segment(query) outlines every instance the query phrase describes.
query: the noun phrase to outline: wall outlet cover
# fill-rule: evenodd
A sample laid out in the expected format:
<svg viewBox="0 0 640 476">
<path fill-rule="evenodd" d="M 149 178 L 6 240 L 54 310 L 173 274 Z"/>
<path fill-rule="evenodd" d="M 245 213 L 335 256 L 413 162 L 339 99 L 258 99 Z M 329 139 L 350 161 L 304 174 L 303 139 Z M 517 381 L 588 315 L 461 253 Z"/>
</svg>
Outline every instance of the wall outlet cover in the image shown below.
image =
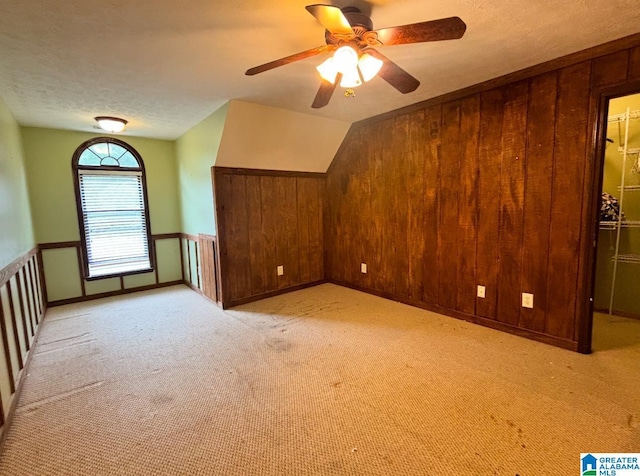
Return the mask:
<svg viewBox="0 0 640 476">
<path fill-rule="evenodd" d="M 367 264 L 365 263 L 361 263 L 361 273 L 366 274 L 367 272 Z"/>
<path fill-rule="evenodd" d="M 533 303 L 534 295 L 530 293 L 522 293 L 522 307 L 532 309 L 533 307 Z"/>
<path fill-rule="evenodd" d="M 278 267 L 277 265 L 277 274 L 278 276 L 282 276 L 284 273 L 284 267 L 283 265 L 279 265 Z"/>
<path fill-rule="evenodd" d="M 486 290 L 485 286 L 481 285 L 478 285 L 477 288 L 477 297 L 480 298 L 485 298 L 486 294 Z"/>
</svg>

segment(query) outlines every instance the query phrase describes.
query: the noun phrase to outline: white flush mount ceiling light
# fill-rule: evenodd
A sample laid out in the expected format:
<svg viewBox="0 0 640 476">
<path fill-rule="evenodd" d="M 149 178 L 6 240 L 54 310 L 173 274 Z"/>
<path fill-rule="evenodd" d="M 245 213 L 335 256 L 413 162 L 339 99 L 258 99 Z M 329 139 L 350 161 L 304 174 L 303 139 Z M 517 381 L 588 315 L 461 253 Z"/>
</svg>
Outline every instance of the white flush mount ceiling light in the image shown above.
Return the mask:
<svg viewBox="0 0 640 476">
<path fill-rule="evenodd" d="M 106 116 L 99 116 L 94 118 L 100 127 L 104 130 L 108 132 L 115 133 L 122 132 L 125 128 L 127 121 L 119 118 Z"/>
</svg>

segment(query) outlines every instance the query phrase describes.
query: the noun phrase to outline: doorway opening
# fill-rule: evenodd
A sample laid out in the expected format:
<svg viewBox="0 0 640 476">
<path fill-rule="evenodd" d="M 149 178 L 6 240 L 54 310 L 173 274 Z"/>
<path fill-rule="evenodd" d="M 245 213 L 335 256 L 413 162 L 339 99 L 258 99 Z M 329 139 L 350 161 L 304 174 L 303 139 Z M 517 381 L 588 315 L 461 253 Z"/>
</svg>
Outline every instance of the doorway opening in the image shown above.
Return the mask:
<svg viewBox="0 0 640 476">
<path fill-rule="evenodd" d="M 640 93 L 609 98 L 603 143 L 604 160 L 602 170 L 597 248 L 594 275 L 592 347 L 594 351 L 635 343 L 638 339 L 638 330 L 640 326 Z"/>
</svg>

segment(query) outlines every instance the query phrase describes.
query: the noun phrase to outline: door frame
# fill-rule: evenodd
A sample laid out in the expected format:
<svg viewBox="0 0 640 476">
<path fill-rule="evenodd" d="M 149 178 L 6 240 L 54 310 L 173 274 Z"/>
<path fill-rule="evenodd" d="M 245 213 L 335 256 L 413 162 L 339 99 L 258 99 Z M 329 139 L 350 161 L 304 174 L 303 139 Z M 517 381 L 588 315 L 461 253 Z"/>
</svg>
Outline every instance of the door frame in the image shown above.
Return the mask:
<svg viewBox="0 0 640 476">
<path fill-rule="evenodd" d="M 591 173 L 584 185 L 589 198 L 587 202 L 586 227 L 585 237 L 592 246 L 586 246 L 582 249 L 587 253 L 585 271 L 582 277 L 584 290 L 583 295 L 582 312 L 578 317 L 578 352 L 587 354 L 591 352 L 594 304 L 593 299 L 596 275 L 596 265 L 598 245 L 599 212 L 601 204 L 601 191 L 603 178 L 606 143 L 607 120 L 610 100 L 617 98 L 640 93 L 640 80 L 597 89 L 592 96 L 592 104 L 596 111 L 595 121 L 592 132 L 592 162 Z"/>
</svg>

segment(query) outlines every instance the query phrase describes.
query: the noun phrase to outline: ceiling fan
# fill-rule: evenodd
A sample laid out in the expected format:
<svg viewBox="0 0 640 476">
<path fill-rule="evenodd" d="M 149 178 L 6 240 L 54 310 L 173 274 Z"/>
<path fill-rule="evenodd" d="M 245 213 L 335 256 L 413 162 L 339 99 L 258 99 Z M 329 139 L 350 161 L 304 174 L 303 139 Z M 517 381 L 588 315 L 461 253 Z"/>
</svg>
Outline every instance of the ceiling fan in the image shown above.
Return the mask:
<svg viewBox="0 0 640 476">
<path fill-rule="evenodd" d="M 310 5 L 305 7 L 326 30 L 324 45 L 254 67 L 246 71 L 245 75 L 254 75 L 300 60 L 324 53 L 334 52 L 333 56 L 317 67 L 323 81 L 311 107 L 320 108 L 327 105 L 337 85 L 347 88 L 347 95 L 352 94 L 352 88 L 360 85 L 378 75 L 396 89 L 404 94 L 414 91 L 421 84 L 417 79 L 373 48 L 375 47 L 434 41 L 458 39 L 464 35 L 467 26 L 458 16 L 400 26 L 373 30 L 372 20 L 355 7 L 340 8 L 328 5 Z"/>
</svg>

